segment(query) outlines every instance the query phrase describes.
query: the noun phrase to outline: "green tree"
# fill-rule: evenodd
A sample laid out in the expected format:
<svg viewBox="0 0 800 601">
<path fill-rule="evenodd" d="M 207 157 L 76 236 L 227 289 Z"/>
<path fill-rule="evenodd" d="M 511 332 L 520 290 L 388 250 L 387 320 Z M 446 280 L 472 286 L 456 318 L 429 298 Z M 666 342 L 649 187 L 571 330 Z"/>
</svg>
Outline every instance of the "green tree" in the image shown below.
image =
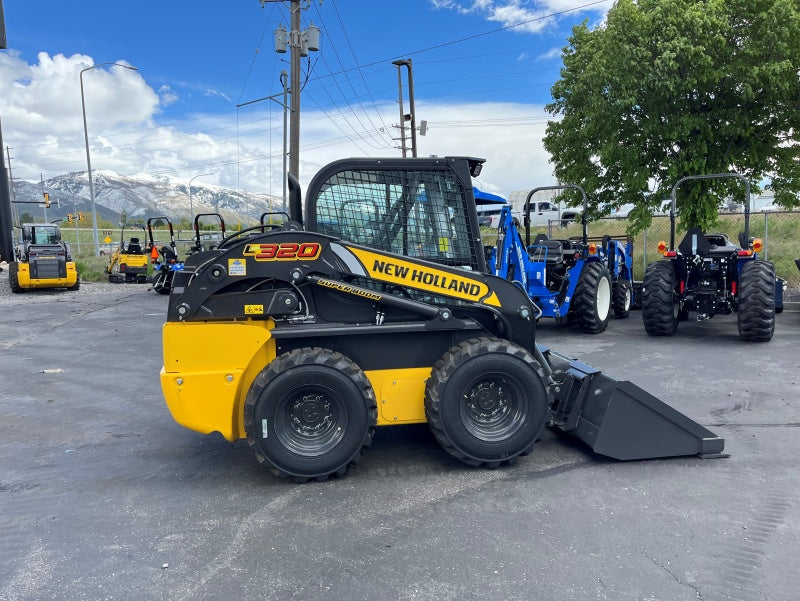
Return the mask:
<svg viewBox="0 0 800 601">
<path fill-rule="evenodd" d="M 797 0 L 618 0 L 608 13 L 606 24 L 591 31 L 585 23 L 574 28 L 562 55 L 561 77 L 553 86 L 548 112 L 559 119 L 549 122 L 543 144 L 552 157 L 557 178 L 566 183 L 582 185 L 592 197 L 592 208 L 632 203 L 637 206 L 631 213 L 634 231 L 645 227 L 679 178 L 689 175 L 735 172 L 747 177 L 756 190 L 759 183 L 770 179 L 778 202 L 787 207 L 797 206 L 800 181 L 800 5 Z M 744 199 L 742 182 L 730 179 L 689 181 L 678 191 L 678 211 L 683 225 L 705 228 L 714 223 L 720 199 L 728 194 Z"/>
</svg>

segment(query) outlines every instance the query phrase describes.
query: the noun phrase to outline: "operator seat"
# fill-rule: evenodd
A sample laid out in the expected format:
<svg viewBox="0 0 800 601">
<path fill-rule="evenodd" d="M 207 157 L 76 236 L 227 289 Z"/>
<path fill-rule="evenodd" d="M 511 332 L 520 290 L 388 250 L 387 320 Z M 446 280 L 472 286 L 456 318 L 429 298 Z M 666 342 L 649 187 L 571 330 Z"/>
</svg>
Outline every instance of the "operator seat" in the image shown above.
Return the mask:
<svg viewBox="0 0 800 601">
<path fill-rule="evenodd" d="M 138 238 L 134 237 L 130 239 L 127 251 L 128 254 L 142 254 L 142 249 Z"/>
<path fill-rule="evenodd" d="M 537 234 L 532 245 L 528 248 L 528 252 L 531 259 L 535 261 L 540 261 L 544 260 L 546 265 L 557 265 L 563 263 L 563 249 L 562 242 L 558 240 L 550 240 L 546 234 Z"/>
</svg>

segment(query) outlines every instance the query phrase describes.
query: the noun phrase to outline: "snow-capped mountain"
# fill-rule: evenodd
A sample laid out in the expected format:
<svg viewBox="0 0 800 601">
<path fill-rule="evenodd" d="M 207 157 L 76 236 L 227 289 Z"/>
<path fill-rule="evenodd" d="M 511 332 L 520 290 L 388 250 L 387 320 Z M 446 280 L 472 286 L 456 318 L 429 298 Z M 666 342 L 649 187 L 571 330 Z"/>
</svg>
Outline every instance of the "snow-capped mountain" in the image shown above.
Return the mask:
<svg viewBox="0 0 800 601">
<path fill-rule="evenodd" d="M 106 170 L 93 171 L 96 210 L 100 218 L 117 225 L 124 214 L 128 220 L 143 221 L 150 217 L 167 216 L 171 221 L 189 220 L 191 214 L 215 212 L 222 214 L 227 223 L 255 223 L 264 212 L 281 211 L 282 199 L 278 196 L 245 192 L 205 183 L 196 178 L 191 184 L 191 201 L 189 194 L 188 179 L 163 176 L 127 176 Z M 92 214 L 87 172 L 69 173 L 39 182 L 13 181 L 13 198 L 16 215 L 28 214 L 39 220 L 43 216 L 43 192 L 49 193 L 50 206 L 47 210 L 47 220 L 52 221 L 80 211 L 87 215 Z"/>
</svg>

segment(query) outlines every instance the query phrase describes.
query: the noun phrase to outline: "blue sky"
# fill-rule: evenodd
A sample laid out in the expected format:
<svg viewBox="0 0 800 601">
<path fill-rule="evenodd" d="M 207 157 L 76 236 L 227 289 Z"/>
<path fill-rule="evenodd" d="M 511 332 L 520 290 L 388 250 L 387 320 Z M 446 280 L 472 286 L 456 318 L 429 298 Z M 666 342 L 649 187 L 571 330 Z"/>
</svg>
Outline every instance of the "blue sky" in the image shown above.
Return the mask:
<svg viewBox="0 0 800 601">
<path fill-rule="evenodd" d="M 280 71 L 289 69 L 289 55 L 274 52 L 273 33 L 279 24 L 289 27 L 288 3 L 253 0 L 142 0 L 135 2 L 28 0 L 4 0 L 8 50 L 0 51 L 0 113 L 14 177 L 32 179 L 86 169 L 79 75 L 82 68 L 109 61 L 137 67 L 138 71 L 106 66 L 83 74 L 93 170 L 110 169 L 124 174 L 184 178 L 207 172 L 204 182 L 274 194 L 281 189 L 282 108 L 269 100 L 236 109 L 236 105 L 281 92 Z M 302 14 L 303 28 L 312 22 L 321 29 L 321 48 L 303 62 L 300 162 L 303 184 L 326 162 L 347 156 L 400 156 L 397 70 L 391 60 L 412 58 L 417 123 L 428 121 L 428 135 L 418 138 L 419 156 L 457 154 L 486 157 L 487 163 L 478 185 L 496 193 L 552 183 L 552 170 L 540 142 L 548 116 L 542 108 L 550 99 L 550 87 L 558 77 L 561 51 L 573 26 L 587 19 L 592 27 L 600 23 L 612 3 L 587 0 L 409 0 L 402 2 L 366 2 L 358 0 L 311 0 Z"/>
</svg>

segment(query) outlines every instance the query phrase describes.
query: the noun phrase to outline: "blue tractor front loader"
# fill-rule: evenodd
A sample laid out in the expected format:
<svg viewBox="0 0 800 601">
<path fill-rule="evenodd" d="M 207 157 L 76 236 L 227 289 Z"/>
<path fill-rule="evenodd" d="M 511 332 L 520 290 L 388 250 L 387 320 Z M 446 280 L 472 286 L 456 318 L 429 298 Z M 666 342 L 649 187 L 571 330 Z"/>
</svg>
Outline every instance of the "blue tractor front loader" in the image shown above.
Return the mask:
<svg viewBox="0 0 800 601">
<path fill-rule="evenodd" d="M 509 207 L 504 207 L 501 215 L 496 246 L 489 251 L 489 266 L 493 274 L 518 283 L 528 294 L 540 311 L 540 317 L 554 318 L 559 323 L 573 321 L 578 328 L 589 333 L 600 333 L 606 329 L 612 308 L 617 318 L 627 318 L 633 303 L 633 244 L 630 238 L 623 239 L 607 236 L 589 239 L 587 224 L 587 196 L 580 186 L 566 185 L 533 188 L 529 193 L 524 207 L 525 241 L 515 226 Z M 540 233 L 531 242 L 530 219 L 531 198 L 539 190 L 576 189 L 583 196 L 582 236 L 565 239 L 552 239 Z"/>
</svg>

